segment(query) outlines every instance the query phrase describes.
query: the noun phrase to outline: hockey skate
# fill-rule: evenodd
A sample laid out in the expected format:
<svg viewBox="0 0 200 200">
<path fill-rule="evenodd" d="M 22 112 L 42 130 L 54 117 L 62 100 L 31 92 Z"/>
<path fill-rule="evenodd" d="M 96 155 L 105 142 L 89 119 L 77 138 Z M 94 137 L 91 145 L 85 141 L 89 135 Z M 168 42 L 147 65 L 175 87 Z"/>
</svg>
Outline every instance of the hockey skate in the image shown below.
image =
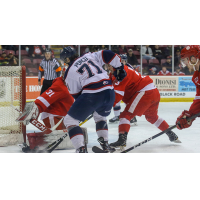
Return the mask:
<svg viewBox="0 0 200 200">
<path fill-rule="evenodd" d="M 112 118 L 108 121 L 111 123 L 115 123 L 119 122 L 119 116 L 116 116 Z"/>
<path fill-rule="evenodd" d="M 110 144 L 109 146 L 108 141 L 104 141 L 104 138 L 103 137 L 99 137 L 101 138 L 97 138 L 99 139 L 97 140 L 100 144 L 104 152 L 107 153 L 109 152 L 112 153 L 116 150 L 115 149 L 110 147 Z"/>
<path fill-rule="evenodd" d="M 136 117 L 132 118 L 130 121 L 130 125 L 137 125 L 137 121 Z"/>
<path fill-rule="evenodd" d="M 123 151 L 124 149 L 125 146 L 126 148 L 127 135 L 129 134 L 126 132 L 123 134 L 119 134 L 119 136 L 118 141 L 115 142 L 110 144 L 110 146 L 115 148 L 119 148 L 119 150 Z"/>
<path fill-rule="evenodd" d="M 76 150 L 76 153 L 86 153 L 86 151 L 85 146 L 83 146 L 79 148 Z"/>
<path fill-rule="evenodd" d="M 179 140 L 177 135 L 172 131 L 169 131 L 166 133 L 169 138 L 170 141 L 173 142 L 177 143 L 181 143 L 181 141 Z"/>
</svg>

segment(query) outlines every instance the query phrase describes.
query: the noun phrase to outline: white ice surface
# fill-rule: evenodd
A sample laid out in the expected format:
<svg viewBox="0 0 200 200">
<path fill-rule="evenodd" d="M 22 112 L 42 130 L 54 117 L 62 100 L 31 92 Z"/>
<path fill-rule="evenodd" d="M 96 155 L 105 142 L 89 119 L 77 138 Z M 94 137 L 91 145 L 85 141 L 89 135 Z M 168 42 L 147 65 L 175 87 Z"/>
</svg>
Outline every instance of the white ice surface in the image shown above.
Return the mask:
<svg viewBox="0 0 200 200">
<path fill-rule="evenodd" d="M 178 136 L 182 143 L 178 144 L 170 142 L 166 134 L 160 136 L 149 142 L 138 147 L 129 153 L 193 153 L 200 153 L 200 130 L 199 132 L 200 121 L 198 117 L 193 123 L 193 125 L 189 128 L 181 131 L 177 129 L 173 130 Z M 160 132 L 155 126 L 147 122 L 144 116 L 140 117 L 137 117 L 138 123 L 137 121 L 138 126 L 133 126 L 131 127 L 128 135 L 127 148 L 131 147 Z M 168 103 L 161 102 L 158 111 L 158 115 L 167 121 L 169 125 L 174 125 L 177 118 L 181 113 L 184 109 L 188 110 L 192 102 L 166 102 Z M 97 139 L 97 135 L 95 131 L 95 124 L 93 119 L 91 119 L 82 126 L 87 127 L 89 140 L 88 147 L 88 152 L 92 152 L 91 148 L 95 145 L 99 146 Z M 109 136 L 109 142 L 115 142 L 118 138 L 118 124 L 108 124 Z M 20 149 L 16 146 L 12 146 L 10 147 L 0 147 L 0 152 L 16 153 L 21 153 Z M 74 148 L 67 150 L 56 150 L 52 153 L 68 153 L 75 152 Z M 38 130 L 31 124 L 27 126 L 27 132 L 32 132 Z M 114 115 L 113 110 L 108 119 L 112 118 Z M 124 109 L 124 104 L 121 104 L 122 109 Z"/>
</svg>

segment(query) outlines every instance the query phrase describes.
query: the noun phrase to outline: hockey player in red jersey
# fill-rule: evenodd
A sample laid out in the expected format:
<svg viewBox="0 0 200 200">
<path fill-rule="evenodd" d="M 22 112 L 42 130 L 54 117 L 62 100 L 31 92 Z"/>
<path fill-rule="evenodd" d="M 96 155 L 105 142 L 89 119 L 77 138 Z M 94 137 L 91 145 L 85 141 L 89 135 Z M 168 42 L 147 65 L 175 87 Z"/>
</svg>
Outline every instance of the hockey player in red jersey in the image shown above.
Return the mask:
<svg viewBox="0 0 200 200">
<path fill-rule="evenodd" d="M 199 69 L 200 63 L 200 49 L 199 45 L 188 45 L 190 46 L 186 46 L 181 52 L 181 59 L 182 63 L 186 65 L 186 64 L 193 65 L 193 67 L 195 71 L 192 78 L 193 83 L 196 85 L 196 95 L 191 106 L 190 107 L 189 111 L 185 110 L 182 113 L 177 119 L 176 124 L 177 124 L 177 128 L 181 130 L 182 129 L 190 127 L 195 119 L 189 121 L 188 122 L 186 118 L 188 118 L 200 112 L 200 73 Z"/>
<path fill-rule="evenodd" d="M 29 114 L 24 120 L 24 124 L 28 124 L 31 119 L 37 119 L 41 112 L 41 119 L 44 123 L 46 127 L 51 128 L 55 126 L 62 118 L 66 116 L 70 108 L 74 102 L 74 99 L 70 94 L 67 88 L 63 79 L 63 77 L 59 77 L 55 79 L 54 80 L 51 87 L 37 98 L 30 109 L 30 113 Z M 39 146 L 45 144 L 45 135 L 50 133 L 46 132 L 40 132 L 38 133 L 27 133 L 27 135 L 29 142 L 30 147 L 23 148 L 24 153 L 25 152 L 34 152 L 33 149 L 37 146 Z M 65 124 L 64 126 L 63 120 L 58 127 L 57 126 L 56 130 L 61 130 L 66 129 Z"/>
<path fill-rule="evenodd" d="M 110 123 L 114 123 L 119 122 L 119 118 L 121 109 L 120 102 L 119 102 L 113 107 L 114 113 L 115 116 L 109 120 Z M 127 55 L 125 54 L 120 54 L 121 60 L 121 62 L 125 65 L 129 66 L 130 68 L 134 68 L 128 63 L 127 62 Z M 137 125 L 137 120 L 135 116 L 134 119 L 133 117 L 130 121 L 130 125 L 131 124 Z M 113 76 L 111 72 L 110 75 L 109 75 L 113 82 L 114 82 L 115 79 L 114 74 Z M 114 84 L 115 86 L 115 83 Z"/>
<path fill-rule="evenodd" d="M 158 108 L 160 99 L 160 95 L 158 90 L 154 84 L 152 79 L 148 76 L 142 76 L 137 72 L 133 69 L 125 65 L 124 68 L 125 72 L 120 73 L 116 71 L 111 65 L 108 65 L 108 69 L 114 74 L 117 79 L 122 81 L 114 85 L 115 94 L 115 98 L 114 107 L 119 101 L 123 100 L 124 103 L 126 103 L 126 107 L 124 111 L 120 114 L 119 131 L 119 137 L 118 141 L 110 144 L 110 146 L 115 147 L 121 147 L 126 146 L 126 142 L 128 133 L 130 128 L 130 119 L 137 115 L 138 116 L 145 115 L 147 121 L 154 125 L 162 131 L 166 130 L 169 126 L 166 121 L 158 116 Z M 177 136 L 174 132 L 170 131 L 165 134 L 167 134 L 171 142 L 180 142 Z"/>
</svg>

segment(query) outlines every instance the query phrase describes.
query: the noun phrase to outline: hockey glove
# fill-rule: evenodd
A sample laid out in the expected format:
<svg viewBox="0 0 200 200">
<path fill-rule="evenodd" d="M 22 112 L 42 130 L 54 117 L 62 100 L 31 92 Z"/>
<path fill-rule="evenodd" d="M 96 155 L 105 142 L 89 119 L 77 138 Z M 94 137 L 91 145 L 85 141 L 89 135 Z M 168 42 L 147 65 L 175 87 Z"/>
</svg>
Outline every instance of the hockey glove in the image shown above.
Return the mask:
<svg viewBox="0 0 200 200">
<path fill-rule="evenodd" d="M 190 127 L 192 124 L 192 122 L 196 119 L 190 120 L 188 122 L 187 118 L 191 117 L 193 115 L 188 111 L 184 110 L 181 115 L 177 118 L 176 125 L 179 130 L 183 130 L 182 129 Z"/>
<path fill-rule="evenodd" d="M 19 122 L 23 122 L 24 125 L 28 125 L 32 118 L 33 119 L 37 119 L 40 113 L 38 106 L 33 102 L 27 102 L 24 109 L 22 113 L 22 114 L 15 120 Z"/>
<path fill-rule="evenodd" d="M 118 69 L 117 67 L 113 74 L 120 83 L 127 75 L 126 70 L 125 72 L 123 63 L 120 64 L 122 64 Z"/>
</svg>

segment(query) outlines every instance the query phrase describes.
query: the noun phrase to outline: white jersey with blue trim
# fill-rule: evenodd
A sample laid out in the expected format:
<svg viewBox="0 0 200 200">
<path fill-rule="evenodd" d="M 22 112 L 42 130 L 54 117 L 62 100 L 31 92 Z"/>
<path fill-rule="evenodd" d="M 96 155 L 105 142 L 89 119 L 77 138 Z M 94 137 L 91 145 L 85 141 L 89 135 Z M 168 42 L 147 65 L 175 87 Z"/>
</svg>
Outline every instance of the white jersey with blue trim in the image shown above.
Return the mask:
<svg viewBox="0 0 200 200">
<path fill-rule="evenodd" d="M 107 89 L 113 89 L 112 83 L 108 76 L 106 71 L 103 69 L 103 65 L 108 63 L 112 65 L 113 67 L 117 67 L 121 66 L 121 60 L 119 56 L 113 52 L 109 50 L 103 50 L 98 52 L 92 53 L 90 52 L 85 54 L 73 62 L 73 64 L 66 69 L 65 80 L 66 84 L 70 93 L 74 98 L 78 97 L 81 93 L 95 93 L 100 92 Z"/>
</svg>

